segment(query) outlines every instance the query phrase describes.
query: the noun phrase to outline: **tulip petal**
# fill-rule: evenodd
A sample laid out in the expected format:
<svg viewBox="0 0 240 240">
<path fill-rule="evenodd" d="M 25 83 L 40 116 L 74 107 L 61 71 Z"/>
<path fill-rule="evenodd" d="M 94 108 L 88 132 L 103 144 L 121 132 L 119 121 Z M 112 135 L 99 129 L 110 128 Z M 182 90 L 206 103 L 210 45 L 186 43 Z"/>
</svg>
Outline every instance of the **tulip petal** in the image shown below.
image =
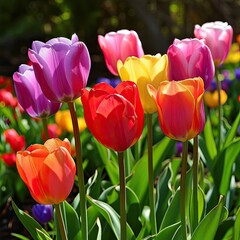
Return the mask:
<svg viewBox="0 0 240 240">
<path fill-rule="evenodd" d="M 52 139 L 48 139 L 44 144 L 44 148 L 45 146 L 46 148 L 49 152 L 50 153 L 54 152 L 57 148 L 61 147 L 65 147 L 71 155 L 71 145 L 68 139 L 66 137 L 63 141 L 57 138 L 53 139 L 52 137 Z"/>
</svg>

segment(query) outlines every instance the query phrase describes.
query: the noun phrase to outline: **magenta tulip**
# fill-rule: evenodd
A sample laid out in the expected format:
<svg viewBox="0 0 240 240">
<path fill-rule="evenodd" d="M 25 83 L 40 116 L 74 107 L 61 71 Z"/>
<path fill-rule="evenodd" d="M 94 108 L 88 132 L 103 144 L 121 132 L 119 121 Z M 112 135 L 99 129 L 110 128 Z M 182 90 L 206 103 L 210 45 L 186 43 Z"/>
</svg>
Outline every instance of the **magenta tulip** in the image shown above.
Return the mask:
<svg viewBox="0 0 240 240">
<path fill-rule="evenodd" d="M 103 53 L 108 70 L 113 74 L 117 76 L 118 74 L 117 65 L 117 61 L 120 60 L 124 62 L 126 58 L 131 56 L 140 57 L 144 55 L 144 53 L 141 42 L 136 32 L 127 30 L 123 29 L 125 30 L 120 30 L 116 32 L 110 32 L 108 33 L 104 36 L 99 35 L 98 38 L 98 42 Z"/>
<path fill-rule="evenodd" d="M 15 72 L 13 75 L 15 90 L 18 100 L 20 104 L 29 115 L 34 118 L 44 118 L 54 114 L 58 111 L 61 106 L 61 103 L 52 102 L 44 96 L 39 84 L 36 79 L 34 72 L 33 67 L 28 65 L 23 64 L 19 66 L 18 72 Z"/>
<path fill-rule="evenodd" d="M 36 77 L 44 94 L 49 100 L 59 102 L 67 102 L 72 101 L 80 97 L 80 92 L 87 84 L 91 64 L 88 50 L 85 44 L 79 41 L 77 35 L 73 33 L 71 40 L 63 37 L 53 38 L 45 43 L 38 41 L 33 41 L 32 45 L 32 49 L 29 49 L 28 54 L 31 61 L 32 62 Z"/>
<path fill-rule="evenodd" d="M 207 89 L 214 77 L 215 69 L 213 60 L 209 49 L 204 43 L 204 42 L 195 38 L 193 39 L 188 38 L 181 40 L 175 39 L 173 43 L 169 48 L 167 52 L 168 58 L 168 76 L 169 80 L 176 80 L 176 81 L 190 78 L 199 77 L 203 78 L 204 84 L 204 88 Z"/>
<path fill-rule="evenodd" d="M 226 22 L 217 21 L 215 22 L 210 22 L 206 23 L 201 26 L 199 25 L 195 25 L 194 34 L 198 39 L 205 39 L 206 43 L 206 45 L 210 48 L 215 65 L 217 66 L 223 63 L 227 57 L 228 54 L 232 43 L 233 31 L 232 27 Z"/>
</svg>

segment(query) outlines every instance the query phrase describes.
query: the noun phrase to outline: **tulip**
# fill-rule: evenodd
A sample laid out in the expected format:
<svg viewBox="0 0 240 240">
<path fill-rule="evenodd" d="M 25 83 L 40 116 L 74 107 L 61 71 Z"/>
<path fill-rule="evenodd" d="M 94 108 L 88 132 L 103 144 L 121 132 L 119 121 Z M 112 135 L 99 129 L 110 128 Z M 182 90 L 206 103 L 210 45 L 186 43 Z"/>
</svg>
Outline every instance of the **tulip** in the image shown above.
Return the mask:
<svg viewBox="0 0 240 240">
<path fill-rule="evenodd" d="M 76 170 L 75 162 L 74 161 L 70 154 L 71 149 L 70 142 L 66 139 L 62 141 L 59 139 L 49 139 L 43 145 L 39 144 L 35 144 L 30 146 L 24 151 L 18 151 L 16 158 L 16 165 L 20 176 L 24 182 L 27 186 L 31 194 L 35 201 L 41 204 L 58 204 L 65 200 L 71 192 L 74 182 Z"/>
<path fill-rule="evenodd" d="M 25 139 L 25 137 L 24 136 L 20 136 L 15 129 L 8 129 L 4 131 L 4 136 L 7 143 L 11 146 L 12 150 L 16 152 L 24 149 L 26 144 Z"/>
<path fill-rule="evenodd" d="M 28 54 L 33 66 L 36 77 L 44 94 L 49 100 L 57 102 L 70 102 L 80 97 L 80 90 L 86 86 L 90 70 L 90 58 L 88 50 L 85 44 L 79 41 L 77 35 L 73 33 L 71 40 L 63 37 L 51 39 L 45 43 L 38 41 L 33 41 L 32 45 L 32 49 L 29 49 Z"/>
<path fill-rule="evenodd" d="M 48 130 L 48 134 L 49 138 L 55 138 L 59 137 L 62 133 L 62 131 L 58 126 L 56 123 L 50 123 L 52 124 L 48 124 L 47 128 Z M 44 131 L 42 133 L 42 138 L 45 142 L 47 139 L 47 138 Z"/>
<path fill-rule="evenodd" d="M 182 40 L 176 39 L 174 40 L 173 44 L 169 47 L 167 52 L 169 64 L 168 67 L 168 76 L 169 80 L 181 80 L 189 78 L 201 77 L 203 80 L 205 89 L 207 89 L 214 77 L 215 69 L 213 60 L 209 49 L 204 43 L 204 42 L 197 39 L 191 39 L 187 38 Z"/>
<path fill-rule="evenodd" d="M 213 22 L 210 22 L 206 23 L 201 26 L 199 25 L 195 25 L 194 32 L 195 37 L 199 39 L 205 39 L 206 44 L 209 48 L 212 54 L 213 59 L 216 66 L 218 66 L 224 62 L 227 57 L 228 54 L 231 46 L 233 34 L 233 31 L 232 27 L 226 22 L 217 21 Z"/>
<path fill-rule="evenodd" d="M 53 209 L 52 205 L 46 204 L 48 205 L 36 204 L 32 207 L 32 214 L 35 219 L 41 224 L 45 224 L 52 220 L 53 216 Z"/>
<path fill-rule="evenodd" d="M 149 91 L 151 95 L 155 100 L 158 108 L 158 116 L 160 125 L 162 130 L 164 134 L 170 138 L 180 141 L 185 142 L 191 139 L 200 134 L 204 127 L 205 121 L 204 107 L 203 103 L 204 85 L 203 81 L 200 77 L 198 78 L 188 79 L 180 81 L 167 81 L 161 82 L 157 91 L 153 86 L 149 85 L 148 86 Z"/>
<path fill-rule="evenodd" d="M 10 106 L 8 107 L 16 108 L 18 104 L 17 100 L 10 91 L 9 91 L 5 89 L 0 89 L 0 104 L 1 102 L 4 103 L 5 106 Z"/>
<path fill-rule="evenodd" d="M 58 126 L 62 131 L 66 131 L 72 133 L 73 133 L 73 127 L 71 117 L 70 111 L 68 110 L 61 110 L 56 113 L 55 118 L 56 123 Z M 84 119 L 85 118 L 79 117 L 77 118 L 79 129 L 79 131 L 82 132 L 86 127 L 86 123 Z"/>
<path fill-rule="evenodd" d="M 127 57 L 131 56 L 140 57 L 144 55 L 144 53 L 141 42 L 136 32 L 127 30 L 123 29 L 125 30 L 120 30 L 116 32 L 110 32 L 108 33 L 104 36 L 99 35 L 98 38 L 98 42 L 103 53 L 108 70 L 114 75 L 118 75 L 117 66 L 117 61 L 120 60 L 124 62 Z"/>
<path fill-rule="evenodd" d="M 39 84 L 36 79 L 34 72 L 33 67 L 28 65 L 23 64 L 19 66 L 19 70 L 13 74 L 13 78 L 14 82 L 15 90 L 18 100 L 20 104 L 29 115 L 34 118 L 45 118 L 56 113 L 59 109 L 61 107 L 61 103 L 56 103 L 52 102 L 44 96 Z"/>
<path fill-rule="evenodd" d="M 85 120 L 88 128 L 98 141 L 107 147 L 116 151 L 122 152 L 134 144 L 140 136 L 142 132 L 144 124 L 144 114 L 140 100 L 137 86 L 133 82 L 127 81 L 125 82 L 121 82 L 115 89 L 106 83 L 101 83 L 97 84 L 89 91 L 84 88 L 82 95 L 82 100 L 84 111 Z"/>
<path fill-rule="evenodd" d="M 128 57 L 124 63 L 122 61 L 118 61 L 118 65 L 117 65 L 120 77 L 123 82 L 128 80 L 132 81 L 136 83 L 138 87 L 141 101 L 143 108 L 145 112 L 151 114 L 157 111 L 157 107 L 155 102 L 149 94 L 147 89 L 147 85 L 150 84 L 157 89 L 161 81 L 167 80 L 167 73 L 168 59 L 166 54 L 162 56 L 158 54 L 154 56 L 150 55 L 145 55 L 140 58 L 132 57 Z"/>
<path fill-rule="evenodd" d="M 10 167 L 15 165 L 16 163 L 16 154 L 14 153 L 5 153 L 3 154 L 2 154 L 1 158 L 6 165 Z"/>
<path fill-rule="evenodd" d="M 204 94 L 204 101 L 207 106 L 211 108 L 215 108 L 218 107 L 218 93 L 216 89 L 215 91 L 211 92 L 210 91 L 206 91 Z M 225 104 L 228 98 L 228 97 L 227 93 L 223 90 L 220 90 L 221 100 L 221 105 Z"/>
</svg>

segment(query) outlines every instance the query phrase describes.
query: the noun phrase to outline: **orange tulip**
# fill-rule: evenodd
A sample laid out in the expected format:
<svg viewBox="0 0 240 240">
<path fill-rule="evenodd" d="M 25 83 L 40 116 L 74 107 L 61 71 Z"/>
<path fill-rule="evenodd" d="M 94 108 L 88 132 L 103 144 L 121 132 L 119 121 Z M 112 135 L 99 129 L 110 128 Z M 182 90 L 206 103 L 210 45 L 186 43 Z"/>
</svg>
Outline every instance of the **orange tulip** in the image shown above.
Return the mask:
<svg viewBox="0 0 240 240">
<path fill-rule="evenodd" d="M 66 139 L 62 141 L 59 139 L 49 139 L 43 145 L 39 144 L 35 144 L 30 146 L 24 151 L 20 151 L 17 153 L 16 164 L 20 176 L 24 182 L 27 186 L 31 194 L 35 201 L 41 204 L 58 204 L 66 199 L 71 191 L 73 186 L 76 172 L 76 168 L 75 163 L 73 159 L 70 154 L 71 149 L 70 142 Z"/>
<path fill-rule="evenodd" d="M 203 129 L 205 122 L 204 106 L 203 103 L 204 85 L 203 80 L 200 77 L 178 81 L 165 81 L 161 83 L 157 91 L 152 85 L 148 85 L 149 92 L 151 96 L 155 99 L 158 109 L 158 113 L 159 121 L 161 128 L 165 135 L 173 139 L 184 142 L 194 137 L 200 133 Z"/>
</svg>

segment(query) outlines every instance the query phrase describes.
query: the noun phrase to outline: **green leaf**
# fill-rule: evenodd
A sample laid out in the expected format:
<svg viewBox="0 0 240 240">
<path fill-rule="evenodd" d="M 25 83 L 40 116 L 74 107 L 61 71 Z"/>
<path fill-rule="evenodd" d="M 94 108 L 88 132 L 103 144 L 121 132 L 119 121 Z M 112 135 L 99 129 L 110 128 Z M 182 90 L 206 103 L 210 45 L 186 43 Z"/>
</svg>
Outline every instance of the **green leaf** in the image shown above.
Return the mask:
<svg viewBox="0 0 240 240">
<path fill-rule="evenodd" d="M 155 240 L 160 240 L 167 239 L 165 240 L 169 239 L 169 240 L 173 238 L 174 235 L 178 229 L 181 223 L 179 222 L 162 229 L 159 233 L 158 233 L 154 239 Z"/>
<path fill-rule="evenodd" d="M 80 227 L 79 218 L 77 213 L 73 207 L 66 201 L 64 201 L 61 205 L 62 212 L 63 218 L 65 224 L 67 235 L 69 240 L 75 239 L 79 239 L 80 233 Z"/>
<path fill-rule="evenodd" d="M 212 209 L 199 224 L 195 230 L 193 234 L 191 239 L 194 240 L 202 240 L 204 235 L 204 239 L 211 240 L 213 240 L 215 236 L 217 230 L 220 223 L 223 219 L 223 214 L 225 219 L 225 209 L 223 209 L 224 203 L 223 198 L 221 198 L 217 206 Z"/>
<path fill-rule="evenodd" d="M 143 157 L 136 163 L 132 171 L 132 175 L 131 179 L 127 182 L 127 186 L 133 190 L 137 196 L 140 202 L 142 208 L 147 198 L 146 196 L 148 189 L 149 185 L 148 184 L 148 156 L 146 152 Z M 176 142 L 172 140 L 166 137 L 165 137 L 157 144 L 153 146 L 153 163 L 154 177 L 156 177 L 160 170 L 162 161 L 165 160 L 166 157 L 173 148 L 175 143 Z"/>
<path fill-rule="evenodd" d="M 232 126 L 226 137 L 224 142 L 223 143 L 223 147 L 222 147 L 223 149 L 227 147 L 232 141 L 236 135 L 237 130 L 240 123 L 240 113 L 239 113 L 234 122 L 232 125 Z"/>
<path fill-rule="evenodd" d="M 87 198 L 90 204 L 104 217 L 112 229 L 117 239 L 119 240 L 121 239 L 120 224 L 120 217 L 116 212 L 111 206 L 104 202 L 100 201 L 94 199 L 89 196 L 87 196 Z M 133 232 L 127 223 L 127 239 L 131 240 L 135 239 L 134 233 Z"/>
<path fill-rule="evenodd" d="M 52 240 L 52 238 L 48 235 L 45 234 L 45 233 L 38 229 L 36 229 L 37 233 L 39 237 L 39 239 L 44 240 Z"/>
<path fill-rule="evenodd" d="M 216 161 L 220 163 L 216 165 L 216 166 L 214 170 L 215 182 L 216 185 L 219 186 L 219 190 L 220 194 L 225 195 L 226 195 L 229 189 L 231 176 L 232 176 L 232 170 L 233 164 L 238 157 L 239 157 L 240 149 L 240 138 L 238 139 L 233 142 L 226 148 L 222 150 L 219 157 Z M 222 163 L 223 165 L 222 172 L 220 167 L 221 166 Z"/>
<path fill-rule="evenodd" d="M 239 208 L 236 214 L 236 218 L 233 229 L 233 240 L 240 240 L 240 208 Z"/>
<path fill-rule="evenodd" d="M 11 233 L 11 237 L 12 236 L 18 239 L 24 240 L 28 240 L 30 239 L 20 234 L 15 233 Z"/>
<path fill-rule="evenodd" d="M 49 235 L 41 225 L 29 215 L 18 208 L 16 204 L 15 204 L 13 200 L 12 199 L 12 204 L 14 211 L 19 219 L 23 225 L 33 238 L 35 240 L 39 240 L 46 239 L 48 238 L 41 238 L 37 230 L 39 230 L 43 233 L 48 237 L 51 239 Z"/>
<path fill-rule="evenodd" d="M 110 155 L 111 157 L 112 155 L 109 149 L 108 149 L 104 146 L 101 144 L 94 138 L 94 141 L 96 145 L 102 161 L 110 179 L 113 185 L 114 184 L 118 184 L 119 182 L 119 173 L 118 166 L 115 162 L 110 159 Z"/>
</svg>

